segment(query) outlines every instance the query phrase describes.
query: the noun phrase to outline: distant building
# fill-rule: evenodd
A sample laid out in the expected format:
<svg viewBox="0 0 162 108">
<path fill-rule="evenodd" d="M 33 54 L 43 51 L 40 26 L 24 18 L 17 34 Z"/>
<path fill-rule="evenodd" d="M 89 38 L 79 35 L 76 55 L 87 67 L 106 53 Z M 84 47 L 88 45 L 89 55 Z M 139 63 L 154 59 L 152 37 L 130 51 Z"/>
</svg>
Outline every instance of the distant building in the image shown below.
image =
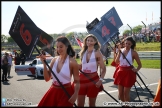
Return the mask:
<svg viewBox="0 0 162 108">
<path fill-rule="evenodd" d="M 153 31 L 159 28 L 161 28 L 161 22 L 157 23 L 155 23 L 149 24 L 146 28 L 144 27 L 142 28 L 141 33 L 145 33 L 145 29 L 147 34 L 148 32 L 149 34 L 149 31 L 153 30 Z"/>
</svg>

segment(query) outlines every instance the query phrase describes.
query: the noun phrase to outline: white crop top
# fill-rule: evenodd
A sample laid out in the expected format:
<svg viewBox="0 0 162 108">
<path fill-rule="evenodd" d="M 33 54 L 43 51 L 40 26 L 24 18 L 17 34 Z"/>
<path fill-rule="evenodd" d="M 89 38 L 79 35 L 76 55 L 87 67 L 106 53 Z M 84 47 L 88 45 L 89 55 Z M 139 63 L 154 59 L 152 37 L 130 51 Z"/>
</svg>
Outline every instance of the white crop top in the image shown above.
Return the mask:
<svg viewBox="0 0 162 108">
<path fill-rule="evenodd" d="M 89 62 L 87 63 L 86 57 L 87 53 L 87 49 L 83 56 L 82 63 L 82 71 L 85 73 L 93 73 L 97 71 L 97 65 L 95 55 L 95 50 L 93 50 L 91 55 L 90 58 Z"/>
<path fill-rule="evenodd" d="M 127 56 L 124 57 L 123 58 L 123 54 L 120 55 L 120 64 L 118 65 L 123 66 L 130 66 L 129 63 L 131 64 L 132 65 L 133 64 L 132 57 L 132 53 L 131 49 L 130 49 L 127 55 Z M 124 52 L 124 48 L 122 48 L 121 51 L 123 53 Z M 127 59 L 126 61 L 125 57 L 127 58 Z M 130 62 L 128 63 L 127 60 Z"/>
<path fill-rule="evenodd" d="M 70 70 L 69 65 L 69 54 L 66 58 L 66 59 L 59 73 L 58 74 L 57 69 L 58 61 L 60 57 L 57 58 L 52 69 L 52 70 L 62 84 L 66 84 L 70 82 L 71 82 Z M 53 81 L 53 82 L 55 85 L 59 85 L 58 81 L 56 79 L 53 75 L 52 73 Z"/>
</svg>

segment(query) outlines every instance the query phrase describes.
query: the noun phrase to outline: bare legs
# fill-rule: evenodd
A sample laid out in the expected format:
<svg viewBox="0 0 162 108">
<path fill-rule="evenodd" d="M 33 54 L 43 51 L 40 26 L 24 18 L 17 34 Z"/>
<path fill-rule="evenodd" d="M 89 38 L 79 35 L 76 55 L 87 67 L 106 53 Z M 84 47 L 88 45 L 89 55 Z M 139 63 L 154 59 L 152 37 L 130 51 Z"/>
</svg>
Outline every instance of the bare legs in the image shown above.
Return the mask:
<svg viewBox="0 0 162 108">
<path fill-rule="evenodd" d="M 84 107 L 85 101 L 85 95 L 78 95 L 78 101 L 77 99 L 78 107 Z M 96 99 L 97 98 L 89 98 L 89 107 L 95 107 Z"/>
<path fill-rule="evenodd" d="M 121 101 L 124 102 L 130 102 L 130 93 L 129 95 L 130 91 L 130 86 L 129 88 L 121 86 L 122 85 L 118 85 L 119 96 Z"/>
</svg>

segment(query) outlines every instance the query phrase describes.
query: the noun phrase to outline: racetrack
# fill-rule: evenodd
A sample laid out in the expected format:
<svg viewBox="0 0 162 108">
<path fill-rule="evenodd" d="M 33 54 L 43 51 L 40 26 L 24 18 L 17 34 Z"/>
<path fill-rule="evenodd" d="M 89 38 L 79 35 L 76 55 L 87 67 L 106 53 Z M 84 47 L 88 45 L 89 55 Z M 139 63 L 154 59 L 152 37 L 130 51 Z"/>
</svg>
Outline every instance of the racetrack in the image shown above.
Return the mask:
<svg viewBox="0 0 162 108">
<path fill-rule="evenodd" d="M 51 86 L 52 80 L 48 82 L 45 82 L 43 78 L 37 79 L 32 78 L 34 77 L 22 76 L 18 76 L 14 71 L 14 66 L 12 66 L 11 71 L 11 76 L 14 76 L 8 80 L 10 80 L 7 84 L 7 82 L 2 83 L 1 81 L 1 92 L 2 98 L 15 99 L 13 98 L 21 99 L 25 99 L 27 104 L 31 102 L 32 106 L 36 106 L 39 102 L 43 96 L 49 88 Z M 160 79 L 161 74 L 160 69 L 148 69 L 142 68 L 139 73 L 139 74 L 144 82 L 148 87 L 152 94 L 155 95 L 159 79 Z M 116 99 L 118 100 L 118 92 L 117 88 L 113 83 L 113 76 L 112 78 L 115 68 L 108 65 L 105 77 L 103 82 L 104 90 L 105 90 L 112 96 Z M 144 91 L 140 88 L 138 83 L 135 84 L 140 97 L 140 100 L 144 102 L 148 102 L 148 101 L 152 102 L 153 99 L 150 94 L 145 87 L 139 78 L 137 76 L 137 80 L 140 84 L 144 90 Z M 97 98 L 96 105 L 97 106 L 104 106 L 103 103 L 111 102 L 115 102 L 113 99 L 104 92 L 100 92 Z M 131 101 L 134 102 L 139 102 L 135 89 L 132 87 L 130 95 L 131 95 Z M 85 106 L 88 106 L 88 98 L 87 99 L 86 97 Z M 107 105 L 108 104 L 104 105 L 107 106 Z"/>
</svg>

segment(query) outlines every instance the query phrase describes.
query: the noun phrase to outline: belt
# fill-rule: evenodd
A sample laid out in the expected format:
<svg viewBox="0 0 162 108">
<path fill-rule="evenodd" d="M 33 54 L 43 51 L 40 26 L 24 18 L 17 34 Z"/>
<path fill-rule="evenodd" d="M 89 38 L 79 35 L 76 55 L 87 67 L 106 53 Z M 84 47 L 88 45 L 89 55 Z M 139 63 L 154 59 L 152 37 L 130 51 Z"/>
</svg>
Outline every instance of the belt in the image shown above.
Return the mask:
<svg viewBox="0 0 162 108">
<path fill-rule="evenodd" d="M 71 87 L 71 81 L 70 83 L 65 84 L 61 84 L 65 87 L 64 88 Z M 52 85 L 54 88 L 62 88 L 60 85 L 55 85 L 53 82 Z"/>
</svg>

